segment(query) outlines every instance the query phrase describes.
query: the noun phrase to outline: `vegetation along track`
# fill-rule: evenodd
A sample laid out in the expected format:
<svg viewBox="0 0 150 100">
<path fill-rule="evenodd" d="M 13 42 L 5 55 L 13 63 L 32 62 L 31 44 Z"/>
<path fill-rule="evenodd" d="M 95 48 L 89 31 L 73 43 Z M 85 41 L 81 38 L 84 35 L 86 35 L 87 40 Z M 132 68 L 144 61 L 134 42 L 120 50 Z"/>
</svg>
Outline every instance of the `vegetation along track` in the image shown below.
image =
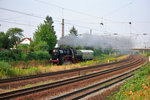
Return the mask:
<svg viewBox="0 0 150 100">
<path fill-rule="evenodd" d="M 118 63 L 124 63 L 128 61 L 128 62 L 132 60 L 133 60 L 133 56 L 131 56 L 127 57 L 127 58 L 117 62 L 109 63 L 98 65 L 92 66 L 81 68 L 74 69 L 62 71 L 47 73 L 43 74 L 33 75 L 29 76 L 21 77 L 6 79 L 1 79 L 0 82 L 0 88 L 3 89 L 7 89 L 16 88 L 22 86 L 24 86 L 28 84 L 32 84 L 43 81 L 47 81 L 51 80 L 62 79 L 64 77 L 80 76 L 81 74 L 85 74 L 93 71 L 97 71 L 103 69 L 105 69 L 107 67 L 109 68 L 113 66 L 117 66 Z"/>
<path fill-rule="evenodd" d="M 135 56 L 132 58 L 137 59 L 125 65 L 121 65 L 118 67 L 102 71 L 86 75 L 77 77 L 64 80 L 59 81 L 52 83 L 47 84 L 33 87 L 19 90 L 14 91 L 1 94 L 0 95 L 0 99 L 10 99 L 15 98 L 20 96 L 24 96 L 30 94 L 31 96 L 31 93 L 36 93 L 40 91 L 52 89 L 53 87 L 53 89 L 64 86 L 64 85 L 68 85 L 69 84 L 74 83 L 85 80 L 95 77 L 96 77 L 106 74 L 117 71 L 123 69 L 128 68 L 132 66 L 136 65 L 135 67 L 139 66 L 139 65 L 144 63 L 146 61 L 143 57 L 139 56 Z M 133 75 L 130 75 L 127 77 L 131 76 Z"/>
</svg>

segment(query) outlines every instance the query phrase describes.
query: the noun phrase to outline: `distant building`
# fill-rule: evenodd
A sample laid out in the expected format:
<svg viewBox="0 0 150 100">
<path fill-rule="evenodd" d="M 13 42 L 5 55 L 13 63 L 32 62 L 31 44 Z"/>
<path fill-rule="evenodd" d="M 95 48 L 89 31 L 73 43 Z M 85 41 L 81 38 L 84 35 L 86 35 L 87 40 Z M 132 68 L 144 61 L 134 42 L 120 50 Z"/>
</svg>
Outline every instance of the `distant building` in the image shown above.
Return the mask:
<svg viewBox="0 0 150 100">
<path fill-rule="evenodd" d="M 30 45 L 31 39 L 32 38 L 26 38 L 22 39 L 22 41 L 18 44 L 22 45 L 23 44 Z"/>
<path fill-rule="evenodd" d="M 134 53 L 143 53 L 143 54 L 150 51 L 150 48 L 134 48 L 132 49 Z"/>
</svg>

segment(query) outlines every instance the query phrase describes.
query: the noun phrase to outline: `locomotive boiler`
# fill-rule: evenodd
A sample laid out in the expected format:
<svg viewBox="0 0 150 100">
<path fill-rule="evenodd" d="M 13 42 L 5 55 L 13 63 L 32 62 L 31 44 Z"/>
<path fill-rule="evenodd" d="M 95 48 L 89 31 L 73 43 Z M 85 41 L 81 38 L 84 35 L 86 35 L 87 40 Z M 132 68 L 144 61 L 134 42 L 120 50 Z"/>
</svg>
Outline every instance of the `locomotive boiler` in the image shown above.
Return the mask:
<svg viewBox="0 0 150 100">
<path fill-rule="evenodd" d="M 76 63 L 81 61 L 92 60 L 93 58 L 93 51 L 91 50 L 77 50 L 69 48 L 54 48 L 54 49 L 50 51 L 51 56 L 52 54 L 52 59 L 51 57 L 50 62 L 52 62 L 52 63 L 60 65 L 68 63 Z"/>
</svg>

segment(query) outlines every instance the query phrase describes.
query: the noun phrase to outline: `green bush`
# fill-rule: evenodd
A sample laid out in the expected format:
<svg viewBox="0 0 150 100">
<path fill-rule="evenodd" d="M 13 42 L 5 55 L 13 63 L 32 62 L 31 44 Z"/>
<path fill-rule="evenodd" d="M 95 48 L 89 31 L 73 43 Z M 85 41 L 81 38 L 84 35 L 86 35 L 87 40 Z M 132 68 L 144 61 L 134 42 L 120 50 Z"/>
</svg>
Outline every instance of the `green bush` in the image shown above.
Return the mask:
<svg viewBox="0 0 150 100">
<path fill-rule="evenodd" d="M 15 50 L 10 51 L 12 52 L 12 54 L 13 60 L 18 61 L 18 60 L 22 60 L 21 57 L 21 55 L 22 51 L 17 49 Z"/>
<path fill-rule="evenodd" d="M 0 78 L 6 78 L 8 76 L 13 76 L 13 72 L 11 66 L 8 62 L 2 61 L 0 61 Z"/>
<path fill-rule="evenodd" d="M 19 50 L 8 50 L 10 51 L 7 50 L 5 51 L 0 51 L 0 61 L 4 61 L 2 60 L 6 61 L 10 61 L 15 60 L 16 61 L 21 60 L 21 51 Z"/>
<path fill-rule="evenodd" d="M 32 59 L 36 60 L 37 57 L 36 56 L 35 52 L 29 52 L 27 55 L 27 60 L 32 60 Z"/>
<path fill-rule="evenodd" d="M 23 61 L 27 61 L 27 54 L 25 52 L 21 52 L 21 60 Z"/>
<path fill-rule="evenodd" d="M 38 61 L 39 60 L 49 59 L 50 57 L 49 53 L 46 51 L 38 51 L 36 52 L 35 53 Z"/>
<path fill-rule="evenodd" d="M 39 51 L 39 50 L 43 51 L 47 50 L 45 51 L 48 51 L 49 45 L 48 46 L 47 42 L 43 41 L 40 41 L 36 43 L 35 41 L 34 49 L 35 51 Z"/>
<path fill-rule="evenodd" d="M 26 53 L 26 52 L 19 50 L 12 50 L 8 51 L 0 51 L 0 61 L 21 61 L 36 60 L 46 60 L 50 59 L 50 56 L 48 52 L 46 51 L 38 51 Z"/>
<path fill-rule="evenodd" d="M 12 55 L 11 51 L 0 51 L 0 61 L 4 60 L 7 61 L 11 60 L 12 59 L 11 55 Z"/>
<path fill-rule="evenodd" d="M 46 51 L 37 51 L 33 52 L 29 52 L 27 56 L 27 59 L 30 60 L 34 59 L 35 60 L 43 60 L 48 59 L 46 60 L 50 59 L 50 56 L 48 52 Z"/>
</svg>

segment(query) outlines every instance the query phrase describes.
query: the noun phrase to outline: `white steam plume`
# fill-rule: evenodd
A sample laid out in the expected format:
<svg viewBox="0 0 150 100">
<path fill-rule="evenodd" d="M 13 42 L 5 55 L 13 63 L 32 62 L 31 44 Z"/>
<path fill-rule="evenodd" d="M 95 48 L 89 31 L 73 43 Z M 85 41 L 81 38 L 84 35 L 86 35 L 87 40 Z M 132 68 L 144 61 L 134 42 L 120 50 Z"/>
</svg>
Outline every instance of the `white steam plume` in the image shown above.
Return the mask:
<svg viewBox="0 0 150 100">
<path fill-rule="evenodd" d="M 69 34 L 71 35 L 66 36 L 62 38 L 58 41 L 58 46 L 62 45 L 75 46 L 81 46 L 96 47 L 98 48 L 99 47 L 103 49 L 108 48 L 116 49 L 122 51 L 128 51 L 132 48 L 133 44 L 130 38 L 128 37 L 121 37 L 117 35 L 112 36 L 108 35 L 97 36 L 95 35 L 85 34 L 77 36 L 73 35 Z"/>
</svg>

